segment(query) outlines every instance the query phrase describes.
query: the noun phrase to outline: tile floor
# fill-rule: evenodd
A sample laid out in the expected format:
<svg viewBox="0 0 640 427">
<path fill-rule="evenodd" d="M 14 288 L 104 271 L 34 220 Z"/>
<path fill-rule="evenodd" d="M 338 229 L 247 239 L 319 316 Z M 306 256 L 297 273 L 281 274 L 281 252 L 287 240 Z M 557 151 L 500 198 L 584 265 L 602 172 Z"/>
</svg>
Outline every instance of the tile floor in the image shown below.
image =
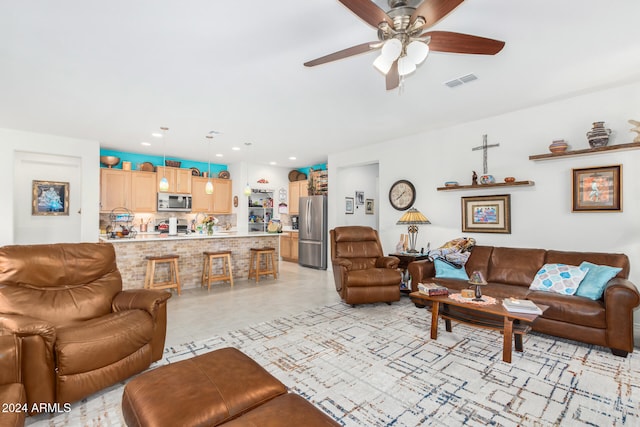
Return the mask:
<svg viewBox="0 0 640 427">
<path fill-rule="evenodd" d="M 174 292 L 167 305 L 168 319 L 166 343 L 167 347 L 212 337 L 221 332 L 237 329 L 290 314 L 299 313 L 309 309 L 341 301 L 335 290 L 333 272 L 301 267 L 296 263 L 280 261 L 278 280 L 262 276 L 258 285 L 254 280 L 235 280 L 233 288 L 227 283 L 213 283 L 210 292 L 205 288 L 184 289 L 180 297 Z"/>
</svg>

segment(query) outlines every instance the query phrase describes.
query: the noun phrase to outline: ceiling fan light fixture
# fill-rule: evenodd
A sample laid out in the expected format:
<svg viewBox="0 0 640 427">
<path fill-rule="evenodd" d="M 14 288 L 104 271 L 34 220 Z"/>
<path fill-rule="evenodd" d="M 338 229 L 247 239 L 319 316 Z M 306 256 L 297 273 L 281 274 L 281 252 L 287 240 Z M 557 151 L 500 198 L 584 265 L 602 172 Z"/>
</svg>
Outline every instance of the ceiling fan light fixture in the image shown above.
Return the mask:
<svg viewBox="0 0 640 427">
<path fill-rule="evenodd" d="M 406 51 L 407 55 L 416 65 L 422 63 L 427 57 L 429 52 L 429 48 L 427 44 L 421 41 L 415 40 L 408 44 Z"/>
<path fill-rule="evenodd" d="M 407 56 L 402 56 L 398 61 L 398 73 L 401 77 L 410 74 L 416 70 L 416 66 L 414 62 Z"/>
<path fill-rule="evenodd" d="M 392 66 L 394 61 L 392 59 L 391 61 L 387 59 L 382 55 L 379 55 L 373 63 L 373 66 L 380 72 L 384 75 L 388 73 Z"/>
<path fill-rule="evenodd" d="M 399 39 L 393 38 L 386 41 L 382 47 L 381 52 L 381 56 L 392 63 L 394 61 L 399 57 L 402 52 L 402 47 L 403 49 L 402 43 Z"/>
</svg>

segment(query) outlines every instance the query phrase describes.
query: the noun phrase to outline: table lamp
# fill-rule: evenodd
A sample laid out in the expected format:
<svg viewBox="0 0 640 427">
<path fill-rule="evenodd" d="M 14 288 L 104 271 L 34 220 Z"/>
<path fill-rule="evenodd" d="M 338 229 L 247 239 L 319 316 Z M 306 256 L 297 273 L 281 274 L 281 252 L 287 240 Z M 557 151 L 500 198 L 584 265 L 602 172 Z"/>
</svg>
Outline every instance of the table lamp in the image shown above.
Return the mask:
<svg viewBox="0 0 640 427">
<path fill-rule="evenodd" d="M 482 299 L 481 286 L 488 284 L 480 271 L 474 271 L 471 275 L 470 280 L 467 282 L 475 286 L 475 297 L 472 301 L 486 301 Z"/>
<path fill-rule="evenodd" d="M 418 232 L 418 224 L 430 224 L 430 221 L 420 212 L 415 208 L 411 208 L 405 212 L 396 224 L 399 225 L 407 225 L 408 227 L 409 243 L 410 249 L 406 252 L 411 253 L 417 253 L 419 252 L 415 249 L 416 239 Z"/>
</svg>

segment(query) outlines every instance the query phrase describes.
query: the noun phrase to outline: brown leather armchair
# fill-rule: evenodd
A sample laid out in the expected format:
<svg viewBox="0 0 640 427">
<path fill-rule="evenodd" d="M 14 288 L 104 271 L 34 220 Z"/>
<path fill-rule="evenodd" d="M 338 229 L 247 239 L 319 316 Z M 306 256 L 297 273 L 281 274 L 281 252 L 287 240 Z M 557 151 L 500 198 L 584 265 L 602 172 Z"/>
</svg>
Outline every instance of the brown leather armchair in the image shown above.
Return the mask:
<svg viewBox="0 0 640 427">
<path fill-rule="evenodd" d="M 370 227 L 360 226 L 337 227 L 330 231 L 331 249 L 331 257 L 336 288 L 344 302 L 352 305 L 366 303 L 385 302 L 389 303 L 400 300 L 400 292 L 401 274 L 397 269 L 399 262 L 399 258 L 384 255 L 377 231 Z"/>
<path fill-rule="evenodd" d="M 34 405 L 71 403 L 144 370 L 163 356 L 166 328 L 166 302 L 170 296 L 168 292 L 156 290 L 134 290 L 122 291 L 122 279 L 117 266 L 113 245 L 105 243 L 59 243 L 61 244 L 5 246 L 0 248 L 0 333 L 10 333 L 22 338 L 22 380 L 25 386 L 29 409 Z"/>
</svg>

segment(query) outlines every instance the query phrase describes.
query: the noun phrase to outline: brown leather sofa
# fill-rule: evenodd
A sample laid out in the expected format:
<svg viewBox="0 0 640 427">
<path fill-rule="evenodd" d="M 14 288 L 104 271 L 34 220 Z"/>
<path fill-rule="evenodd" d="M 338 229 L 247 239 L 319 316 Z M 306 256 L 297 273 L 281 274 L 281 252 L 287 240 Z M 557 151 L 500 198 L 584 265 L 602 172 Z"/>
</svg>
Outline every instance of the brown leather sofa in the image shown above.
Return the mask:
<svg viewBox="0 0 640 427">
<path fill-rule="evenodd" d="M 358 304 L 381 302 L 391 303 L 400 299 L 400 284 L 402 280 L 402 274 L 397 270 L 400 259 L 384 255 L 377 231 L 370 227 L 360 226 L 343 226 L 330 230 L 331 250 L 331 257 L 336 289 L 345 303 L 353 305 Z"/>
<path fill-rule="evenodd" d="M 18 427 L 24 425 L 27 410 L 28 410 L 25 390 L 21 380 L 21 371 L 20 367 L 21 361 L 20 342 L 19 338 L 13 335 L 2 335 L 0 338 L 0 402 L 3 406 L 0 410 L 0 426 L 7 427 Z"/>
<path fill-rule="evenodd" d="M 74 402 L 144 370 L 153 362 L 162 358 L 166 329 L 166 302 L 171 293 L 155 290 L 140 290 L 122 291 L 122 279 L 117 266 L 113 245 L 105 243 L 62 243 L 45 245 L 17 245 L 0 247 L 0 333 L 10 333 L 22 338 L 22 381 L 25 386 L 29 408 Z"/>
<path fill-rule="evenodd" d="M 530 300 L 550 307 L 533 323 L 533 331 L 610 348 L 613 354 L 624 357 L 633 350 L 633 311 L 640 303 L 640 295 L 635 285 L 628 280 L 630 266 L 628 257 L 623 254 L 561 251 L 554 250 L 477 246 L 472 249 L 471 254 L 464 267 L 469 276 L 475 271 L 480 271 L 486 279 L 488 285 L 482 287 L 483 294 L 498 297 L 513 297 Z M 578 266 L 584 261 L 596 264 L 622 268 L 620 272 L 607 283 L 603 296 L 600 300 L 593 300 L 582 296 L 568 295 L 542 291 L 530 291 L 529 287 L 539 269 L 545 264 L 558 263 Z M 463 280 L 437 278 L 433 262 L 426 260 L 409 263 L 408 270 L 412 278 L 412 290 L 417 291 L 418 282 L 435 282 L 455 291 L 470 287 L 469 283 Z"/>
</svg>

